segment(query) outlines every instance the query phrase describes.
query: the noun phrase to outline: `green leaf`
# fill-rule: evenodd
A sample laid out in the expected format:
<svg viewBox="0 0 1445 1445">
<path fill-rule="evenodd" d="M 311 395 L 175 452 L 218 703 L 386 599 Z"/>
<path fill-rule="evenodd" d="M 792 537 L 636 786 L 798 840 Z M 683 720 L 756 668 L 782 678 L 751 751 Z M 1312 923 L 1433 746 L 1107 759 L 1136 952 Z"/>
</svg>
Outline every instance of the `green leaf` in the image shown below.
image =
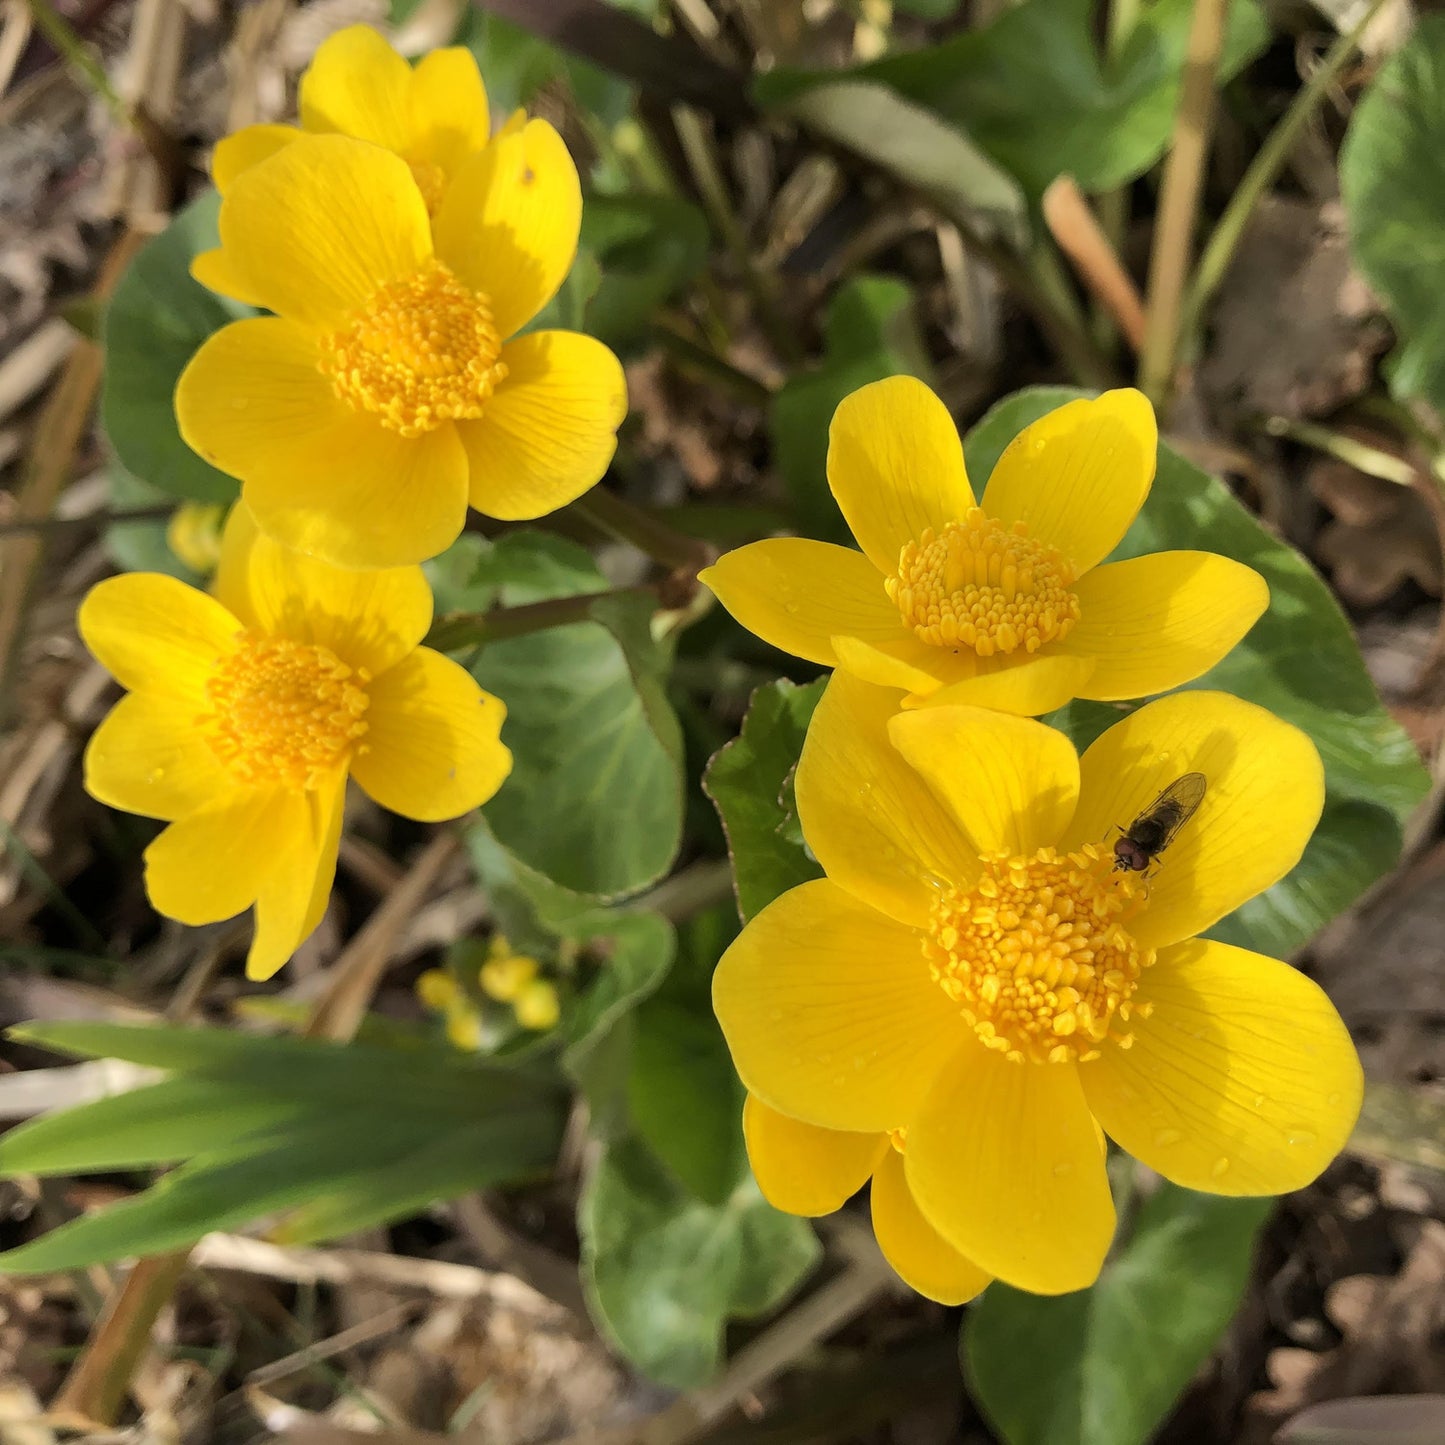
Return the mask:
<svg viewBox="0 0 1445 1445">
<path fill-rule="evenodd" d="M 745 921 L 787 889 L 822 876 L 822 870 L 802 842 L 792 795 L 792 780 L 810 719 L 826 683 L 823 678 L 803 687 L 782 679 L 755 689 L 738 737 L 724 746 L 709 762 L 702 786 L 717 808 L 727 837 L 739 913 Z"/>
<path fill-rule="evenodd" d="M 0 1256 L 0 1270 L 46 1272 L 186 1246 L 210 1230 L 239 1227 L 280 1210 L 294 1211 L 280 1230 L 290 1240 L 313 1240 L 331 1232 L 394 1219 L 434 1200 L 543 1173 L 555 1159 L 569 1102 L 551 1075 L 512 1069 L 449 1051 L 345 1046 L 216 1030 L 39 1022 L 12 1032 L 23 1039 L 60 1051 L 122 1058 L 173 1071 L 174 1076 L 134 1092 L 26 1123 L 0 1140 L 0 1173 L 75 1173 L 184 1160 L 179 1168 L 133 1199 L 69 1222 L 40 1239 Z"/>
<path fill-rule="evenodd" d="M 586 311 L 586 331 L 615 348 L 624 349 L 643 340 L 658 309 L 707 263 L 710 230 L 704 217 L 694 206 L 676 197 L 636 195 L 613 197 L 593 195 L 584 207 L 580 242 L 600 267 L 599 283 Z"/>
<path fill-rule="evenodd" d="M 985 235 L 997 234 L 1019 247 L 1027 240 L 1030 228 L 1025 196 L 1015 179 L 986 156 L 962 131 L 878 80 L 851 79 L 816 85 L 777 107 L 780 113 L 799 121 L 881 166 L 933 199 L 944 213 L 970 215 Z"/>
<path fill-rule="evenodd" d="M 172 401 L 179 375 L 201 344 L 221 326 L 255 311 L 212 293 L 189 277 L 188 264 L 196 254 L 219 244 L 216 222 L 220 198 L 208 191 L 180 212 L 167 228 L 137 254 L 118 286 L 104 317 L 105 379 L 101 410 L 104 429 L 119 459 L 130 473 L 168 494 L 209 502 L 229 502 L 238 495 L 239 484 L 201 459 L 180 438 Z"/>
<path fill-rule="evenodd" d="M 1384 709 L 1367 674 L 1348 623 L 1326 585 L 1299 554 L 1274 538 L 1216 481 L 1161 444 L 1158 474 L 1146 505 L 1113 556 L 1114 560 L 1171 549 L 1207 550 L 1235 558 L 1263 574 L 1271 590 L 1270 608 L 1248 635 L 1222 662 L 1188 686 L 1221 690 L 1255 702 L 1300 727 L 1314 740 L 1325 763 L 1327 809 L 1308 852 L 1288 877 L 1234 916 L 1258 946 L 1283 955 L 1299 947 L 1396 862 L 1404 819 L 1428 788 L 1428 777 L 1409 739 Z M 1025 390 L 997 405 L 969 434 L 964 445 L 970 474 L 976 484 L 989 475 L 1004 447 L 1027 424 L 1081 393 L 1060 387 Z M 1050 718 L 1082 748 L 1122 713 L 1120 707 L 1076 703 Z"/>
<path fill-rule="evenodd" d="M 1157 0 L 1142 10 L 1117 58 L 1105 60 L 1096 36 L 1097 7 L 1092 0 L 1025 0 L 1004 10 L 992 24 L 913 53 L 889 57 L 846 74 L 848 78 L 883 84 L 911 102 L 935 112 L 1012 175 L 1035 200 L 1058 174 L 1071 174 L 1086 193 L 1111 189 L 1138 177 L 1161 157 L 1172 133 L 1193 5 L 1192 0 Z M 1256 0 L 1232 0 L 1220 73 L 1228 80 L 1264 49 L 1270 31 Z M 789 101 L 815 86 L 837 84 L 841 76 L 779 69 L 760 78 L 756 89 L 764 105 Z"/>
<path fill-rule="evenodd" d="M 574 892 L 611 900 L 637 892 L 666 873 L 680 845 L 684 803 L 681 732 L 663 688 L 671 657 L 650 635 L 651 606 L 645 597 L 619 596 L 600 600 L 588 611 L 592 620 L 487 645 L 470 665 L 475 678 L 509 707 L 504 739 L 514 754 L 514 772 L 485 812 L 493 833 L 521 862 Z M 484 606 L 493 598 L 508 605 L 604 591 L 610 586 L 585 549 L 555 536 L 521 530 L 507 534 L 481 554 L 468 605 Z"/>
<path fill-rule="evenodd" d="M 1216 1198 L 1164 1184 L 1144 1205 L 1129 1244 L 1111 1260 L 1093 1289 L 1058 1297 L 1039 1297 L 994 1283 L 970 1313 L 964 1332 L 964 1356 L 973 1391 L 1007 1445 L 1143 1445 L 1211 1350 L 1235 1310 L 1247 1282 L 1254 1236 L 1272 1201 Z"/>
<path fill-rule="evenodd" d="M 1408 41 L 1386 62 L 1355 109 L 1340 157 L 1340 180 L 1355 259 L 1373 288 L 1385 299 L 1399 338 L 1389 377 L 1392 390 L 1401 400 L 1423 398 L 1445 417 L 1445 313 L 1440 304 L 1438 278 L 1445 268 L 1445 16 L 1423 16 Z"/>
<path fill-rule="evenodd" d="M 806 1221 L 779 1213 L 762 1199 L 749 1176 L 720 1206 L 705 1204 L 684 1191 L 640 1143 L 624 1139 L 608 1148 L 589 1179 L 579 1211 L 584 1286 L 595 1320 L 623 1355 L 658 1383 L 681 1389 L 703 1384 L 714 1374 L 721 1359 L 724 1329 L 729 1319 L 756 1316 L 778 1307 L 815 1264 L 821 1251 Z"/>
<path fill-rule="evenodd" d="M 868 383 L 904 372 L 928 380 L 929 370 L 925 349 L 918 332 L 911 289 L 902 281 L 889 277 L 859 276 L 843 285 L 829 305 L 825 326 L 824 360 L 814 369 L 792 375 L 772 400 L 771 427 L 776 465 L 787 484 L 797 510 L 799 530 L 808 536 L 847 543 L 852 538 L 828 487 L 825 468 L 829 427 L 838 404 L 851 392 Z"/>
</svg>

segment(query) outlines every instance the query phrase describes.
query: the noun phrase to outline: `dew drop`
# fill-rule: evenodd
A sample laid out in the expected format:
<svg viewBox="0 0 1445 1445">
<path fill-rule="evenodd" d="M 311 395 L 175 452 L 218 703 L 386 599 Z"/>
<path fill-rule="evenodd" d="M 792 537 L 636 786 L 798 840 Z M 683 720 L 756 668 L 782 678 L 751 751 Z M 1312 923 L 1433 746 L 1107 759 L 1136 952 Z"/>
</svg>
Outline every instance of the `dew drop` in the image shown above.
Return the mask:
<svg viewBox="0 0 1445 1445">
<path fill-rule="evenodd" d="M 1053 1176 L 1061 1178 L 1066 1177 L 1072 1173 L 1072 1164 L 1065 1162 L 1060 1162 L 1053 1165 Z"/>
<path fill-rule="evenodd" d="M 1256 1110 L 1262 1108 L 1266 1102 L 1266 1096 L 1262 1094 L 1258 1094 L 1254 1097 L 1253 1106 Z"/>
<path fill-rule="evenodd" d="M 1157 1147 L 1166 1148 L 1180 1143 L 1184 1137 L 1181 1131 L 1173 1128 L 1164 1128 L 1155 1132 L 1154 1141 Z"/>
<path fill-rule="evenodd" d="M 1333 1107 L 1339 1104 L 1341 1096 L 1336 1092 L 1331 1092 L 1327 1097 L 1326 1101 L 1328 1106 Z"/>
<path fill-rule="evenodd" d="M 1293 1147 L 1307 1147 L 1313 1145 L 1317 1142 L 1317 1135 L 1312 1131 L 1305 1129 L 1297 1128 L 1290 1131 L 1286 1136 L 1288 1144 Z"/>
<path fill-rule="evenodd" d="M 789 601 L 785 603 L 785 612 L 791 615 L 796 615 L 799 610 L 799 605 L 795 602 Z"/>
<path fill-rule="evenodd" d="M 1230 1167 L 1230 1160 L 1226 1157 L 1220 1156 L 1214 1163 L 1211 1170 L 1212 1176 L 1217 1179 L 1227 1173 Z"/>
</svg>

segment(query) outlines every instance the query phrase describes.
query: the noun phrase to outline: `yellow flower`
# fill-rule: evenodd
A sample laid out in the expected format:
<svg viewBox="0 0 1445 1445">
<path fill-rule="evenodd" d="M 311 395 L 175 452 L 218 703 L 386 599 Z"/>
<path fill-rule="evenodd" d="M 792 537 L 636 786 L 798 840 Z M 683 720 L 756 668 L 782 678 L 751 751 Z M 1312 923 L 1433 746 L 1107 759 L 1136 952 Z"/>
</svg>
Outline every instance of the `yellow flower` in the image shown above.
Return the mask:
<svg viewBox="0 0 1445 1445">
<path fill-rule="evenodd" d="M 533 1031 L 544 1031 L 555 1026 L 560 1016 L 560 1003 L 555 986 L 547 980 L 538 978 L 533 980 L 524 987 L 513 1002 L 513 1010 L 518 1023 L 524 1028 Z"/>
<path fill-rule="evenodd" d="M 244 506 L 236 506 L 227 528 L 213 597 L 163 575 L 135 573 L 109 579 L 93 588 L 79 609 L 79 629 L 90 650 L 129 692 L 96 730 L 85 755 L 85 786 L 103 803 L 170 823 L 145 851 L 147 892 L 158 911 L 189 925 L 220 921 L 255 905 L 257 926 L 247 961 L 248 977 L 264 979 L 280 968 L 321 919 L 334 875 L 348 774 L 382 807 L 428 822 L 457 817 L 492 797 L 511 769 L 511 756 L 498 737 L 506 710 L 452 660 L 418 644 L 430 626 L 433 597 L 419 566 L 366 573 L 340 570 L 292 553 L 259 535 Z"/>
<path fill-rule="evenodd" d="M 826 1129 L 788 1117 L 749 1094 L 744 1108 L 743 1125 L 749 1160 L 761 1192 L 774 1207 L 791 1214 L 813 1217 L 835 1212 L 871 1178 L 871 1209 L 875 1236 L 885 1258 L 904 1282 L 922 1294 L 947 1305 L 961 1304 L 979 1294 L 991 1277 L 950 1246 L 923 1216 L 909 1188 L 903 1163 L 906 1140 L 898 1133 L 857 1133 Z"/>
<path fill-rule="evenodd" d="M 374 144 L 338 135 L 302 136 L 233 178 L 220 207 L 221 260 L 241 295 L 277 314 L 232 322 L 206 340 L 179 379 L 175 407 L 182 436 L 201 456 L 243 482 L 243 497 L 267 536 L 340 566 L 366 568 L 411 564 L 443 552 L 462 530 L 468 503 L 501 520 L 536 518 L 574 500 L 599 480 L 611 460 L 627 400 L 622 370 L 612 351 L 588 336 L 554 330 L 515 335 L 555 294 L 575 258 L 581 207 L 577 171 L 555 129 L 536 119 L 462 160 L 433 221 L 406 161 Z"/>
<path fill-rule="evenodd" d="M 499 1002 L 512 1003 L 520 996 L 524 988 L 535 979 L 539 971 L 539 965 L 535 959 L 513 953 L 505 937 L 498 935 L 492 939 L 488 960 L 479 969 L 479 982 L 484 993 Z"/>
<path fill-rule="evenodd" d="M 1074 697 L 1113 700 L 1164 692 L 1202 674 L 1238 642 L 1268 605 L 1267 584 L 1251 568 L 1215 554 L 1178 550 L 1100 566 L 1123 536 L 1147 497 L 1156 467 L 1157 433 L 1152 410 L 1140 392 L 1123 390 L 1069 403 L 1025 429 L 1003 453 L 978 504 L 966 475 L 961 442 L 946 408 L 925 385 L 907 376 L 866 385 L 842 401 L 831 423 L 828 484 L 862 551 L 796 538 L 764 540 L 727 554 L 700 576 L 744 627 L 786 652 L 909 693 L 908 702 L 961 702 L 1029 716 L 1047 712 Z"/>
<path fill-rule="evenodd" d="M 299 84 L 299 125 L 252 124 L 219 141 L 213 154 L 211 170 L 216 189 L 224 195 L 240 174 L 306 134 L 336 133 L 372 143 L 397 154 L 407 163 L 431 214 L 437 211 L 452 179 L 468 157 L 484 148 L 491 137 L 489 105 L 483 80 L 472 53 L 462 46 L 432 50 L 413 67 L 374 29 L 357 23 L 331 35 L 319 47 Z M 199 280 L 231 296 L 231 280 L 217 250 L 200 256 L 192 270 Z M 526 121 L 521 112 L 501 133 L 506 135 Z"/>
<path fill-rule="evenodd" d="M 895 694 L 835 672 L 813 719 L 795 780 L 802 831 L 828 876 L 788 891 L 755 917 L 725 954 L 714 978 L 714 1004 L 744 1085 L 782 1115 L 827 1129 L 874 1135 L 904 1129 L 907 1191 L 949 1250 L 1016 1287 L 1047 1294 L 1080 1289 L 1096 1279 L 1115 1225 L 1101 1147 L 1104 1134 L 1174 1183 L 1215 1194 L 1274 1194 L 1307 1184 L 1342 1147 L 1358 1111 L 1363 1079 L 1340 1017 L 1316 984 L 1280 961 L 1195 936 L 1287 873 L 1299 858 L 1323 808 L 1323 767 L 1308 737 L 1259 708 L 1218 692 L 1177 693 L 1141 708 L 1104 733 L 1080 759 L 1065 736 L 1033 721 L 963 705 L 896 712 Z M 1146 877 L 1116 868 L 1111 838 L 1189 771 L 1206 777 L 1204 798 Z"/>
</svg>

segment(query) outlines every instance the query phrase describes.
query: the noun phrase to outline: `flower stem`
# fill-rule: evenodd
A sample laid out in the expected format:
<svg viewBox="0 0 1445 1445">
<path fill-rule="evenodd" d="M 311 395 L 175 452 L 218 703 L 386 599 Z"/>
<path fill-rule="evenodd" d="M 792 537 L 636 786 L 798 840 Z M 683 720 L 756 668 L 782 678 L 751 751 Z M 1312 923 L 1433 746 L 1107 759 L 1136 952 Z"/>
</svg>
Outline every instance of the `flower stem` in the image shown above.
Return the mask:
<svg viewBox="0 0 1445 1445">
<path fill-rule="evenodd" d="M 629 543 L 667 568 L 694 575 L 714 560 L 717 553 L 708 542 L 677 531 L 649 512 L 600 487 L 596 487 L 572 504 L 568 511 L 610 536 Z"/>
<path fill-rule="evenodd" d="M 1295 96 L 1287 110 L 1261 146 L 1227 204 L 1200 257 L 1184 303 L 1180 334 L 1186 345 L 1198 332 L 1206 307 L 1228 268 L 1255 206 L 1280 173 L 1298 137 L 1326 93 L 1358 50 L 1364 32 L 1386 1 L 1373 0 L 1363 17 L 1348 34 L 1338 37 L 1306 84 Z"/>
<path fill-rule="evenodd" d="M 626 596 L 643 596 L 657 603 L 661 600 L 659 588 L 653 584 L 544 600 L 533 603 L 474 612 L 452 613 L 437 619 L 425 640 L 425 645 L 444 653 L 518 637 L 554 628 L 593 620 L 592 609 L 598 602 Z"/>
</svg>

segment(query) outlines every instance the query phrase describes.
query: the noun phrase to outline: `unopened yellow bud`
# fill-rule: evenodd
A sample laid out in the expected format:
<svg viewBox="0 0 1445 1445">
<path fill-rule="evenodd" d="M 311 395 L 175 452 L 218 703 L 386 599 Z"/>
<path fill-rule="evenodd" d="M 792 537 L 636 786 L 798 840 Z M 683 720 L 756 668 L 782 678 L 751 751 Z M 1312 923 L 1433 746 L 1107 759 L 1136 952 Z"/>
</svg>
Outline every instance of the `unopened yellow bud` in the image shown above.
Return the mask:
<svg viewBox="0 0 1445 1445">
<path fill-rule="evenodd" d="M 499 1002 L 514 1003 L 537 976 L 539 969 L 537 961 L 531 957 L 509 954 L 495 955 L 480 968 L 479 979 L 483 992 Z"/>
<path fill-rule="evenodd" d="M 518 1022 L 524 1028 L 535 1031 L 542 1031 L 552 1028 L 558 1021 L 560 1014 L 560 1004 L 556 988 L 545 979 L 534 979 L 523 988 L 513 1003 L 514 1012 Z"/>
<path fill-rule="evenodd" d="M 459 990 L 456 980 L 448 971 L 441 969 L 430 969 L 419 976 L 414 985 L 415 994 L 424 1007 L 439 1012 L 447 1011 L 459 998 Z"/>
<path fill-rule="evenodd" d="M 220 560 L 221 537 L 228 510 L 225 505 L 185 502 L 174 511 L 167 526 L 166 541 L 173 554 L 186 566 L 203 577 L 214 572 Z"/>
</svg>

